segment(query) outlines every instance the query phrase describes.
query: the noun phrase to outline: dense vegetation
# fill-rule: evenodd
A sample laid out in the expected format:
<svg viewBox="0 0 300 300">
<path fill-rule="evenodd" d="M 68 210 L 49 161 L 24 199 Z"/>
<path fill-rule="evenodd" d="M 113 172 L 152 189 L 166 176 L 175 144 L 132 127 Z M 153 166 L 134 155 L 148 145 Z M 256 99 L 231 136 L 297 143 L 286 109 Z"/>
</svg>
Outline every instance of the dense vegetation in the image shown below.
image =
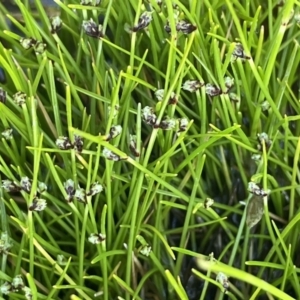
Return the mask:
<svg viewBox="0 0 300 300">
<path fill-rule="evenodd" d="M 16 0 L 14 5 L 6 0 L 0 5 L 0 130 L 1 227 L 0 246 L 1 258 L 0 291 L 6 299 L 191 299 L 300 299 L 299 266 L 300 175 L 299 171 L 300 135 L 300 85 L 299 68 L 300 2 L 295 0 L 278 1 L 238 0 L 148 0 L 92 0 L 38 1 Z"/>
</svg>

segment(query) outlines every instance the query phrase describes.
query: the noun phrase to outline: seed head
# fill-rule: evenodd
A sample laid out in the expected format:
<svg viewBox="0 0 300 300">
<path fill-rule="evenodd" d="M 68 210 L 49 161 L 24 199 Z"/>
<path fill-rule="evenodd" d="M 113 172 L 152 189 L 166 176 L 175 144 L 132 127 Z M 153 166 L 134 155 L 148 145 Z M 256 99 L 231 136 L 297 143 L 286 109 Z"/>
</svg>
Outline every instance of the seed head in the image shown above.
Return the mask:
<svg viewBox="0 0 300 300">
<path fill-rule="evenodd" d="M 27 95 L 24 93 L 20 91 L 18 92 L 17 93 L 13 95 L 13 99 L 15 103 L 19 106 L 21 106 L 26 103 L 26 101 Z"/>
<path fill-rule="evenodd" d="M 156 114 L 154 113 L 154 109 L 151 107 L 147 106 L 142 109 L 142 118 L 146 124 L 153 126 L 155 125 L 157 118 Z"/>
<path fill-rule="evenodd" d="M 29 207 L 29 210 L 32 211 L 38 211 L 38 212 L 42 211 L 47 207 L 47 203 L 45 199 L 35 198 L 34 199 L 32 203 Z"/>
<path fill-rule="evenodd" d="M 30 193 L 32 186 L 32 180 L 30 179 L 26 176 L 24 177 L 22 177 L 20 181 L 20 186 L 22 190 L 28 193 Z"/>
<path fill-rule="evenodd" d="M 2 180 L 2 183 L 1 187 L 7 192 L 13 193 L 14 192 L 18 192 L 22 189 L 21 188 L 17 183 L 10 180 L 4 179 L 6 180 Z"/>
<path fill-rule="evenodd" d="M 160 124 L 159 123 L 159 128 L 163 129 L 164 130 L 171 130 L 175 128 L 176 124 L 176 123 L 175 119 L 165 118 L 167 119 L 162 120 Z"/>
<path fill-rule="evenodd" d="M 147 257 L 150 255 L 152 248 L 151 250 L 151 246 L 147 245 L 143 245 L 140 250 L 139 253 Z"/>
<path fill-rule="evenodd" d="M 268 111 L 270 107 L 270 103 L 268 101 L 264 101 L 263 103 L 262 101 L 261 108 L 262 106 L 262 111 Z"/>
<path fill-rule="evenodd" d="M 73 199 L 75 192 L 75 184 L 73 180 L 72 179 L 68 179 L 65 183 L 64 181 L 64 188 L 68 196 L 66 200 L 69 202 L 71 202 Z"/>
<path fill-rule="evenodd" d="M 185 82 L 184 83 L 182 87 L 183 90 L 186 90 L 190 92 L 194 92 L 198 90 L 200 90 L 198 89 L 205 85 L 205 83 L 203 83 L 198 80 L 188 80 Z"/>
<path fill-rule="evenodd" d="M 46 44 L 41 41 L 37 41 L 35 45 L 34 46 L 35 53 L 38 55 L 39 54 L 41 54 L 45 52 L 47 45 L 48 44 Z"/>
<path fill-rule="evenodd" d="M 242 45 L 243 44 L 237 43 L 236 42 L 234 50 L 232 54 L 233 58 L 233 60 L 237 60 L 235 59 L 240 58 L 244 60 L 246 59 L 250 59 L 250 57 L 245 55 L 244 49 Z"/>
<path fill-rule="evenodd" d="M 11 128 L 9 128 L 5 130 L 0 134 L 7 140 L 11 140 L 13 137 L 13 129 Z"/>
<path fill-rule="evenodd" d="M 269 195 L 270 194 L 270 190 L 266 190 L 266 191 L 261 188 L 260 187 L 260 186 L 253 182 L 249 182 L 248 185 L 248 191 L 253 194 L 257 196 L 264 197 Z"/>
<path fill-rule="evenodd" d="M 74 149 L 73 148 L 74 146 L 73 145 L 68 137 L 64 136 L 60 136 L 56 141 L 56 145 L 57 145 L 59 149 L 64 150 Z"/>
<path fill-rule="evenodd" d="M 224 289 L 224 293 L 225 292 L 229 289 L 229 281 L 227 275 L 223 274 L 225 273 L 220 272 L 217 274 L 216 281 L 219 282 L 220 282 Z"/>
<path fill-rule="evenodd" d="M 46 191 L 47 191 L 47 185 L 46 184 L 42 182 L 38 182 L 38 191 L 40 194 Z"/>
<path fill-rule="evenodd" d="M 204 208 L 207 209 L 211 207 L 214 203 L 214 200 L 210 198 L 206 198 L 203 204 Z"/>
<path fill-rule="evenodd" d="M 11 291 L 12 293 L 12 287 L 11 283 L 7 282 L 6 282 L 0 286 L 0 292 L 5 295 L 8 295 Z"/>
<path fill-rule="evenodd" d="M 83 143 L 84 145 L 82 137 L 78 136 L 79 135 L 74 135 L 74 141 L 73 145 L 75 150 L 80 153 L 81 151 L 82 153 L 83 147 Z"/>
<path fill-rule="evenodd" d="M 37 42 L 35 39 L 31 38 L 21 38 L 20 41 L 21 46 L 25 49 L 27 50 L 32 47 L 34 47 Z"/>
<path fill-rule="evenodd" d="M 78 185 L 78 187 L 75 191 L 74 198 L 80 202 L 86 203 L 86 193 L 85 189 L 81 188 Z"/>
<path fill-rule="evenodd" d="M 263 143 L 264 141 L 267 150 L 271 147 L 272 143 L 272 141 L 264 131 L 263 133 L 259 134 L 257 134 L 258 143 L 257 148 L 258 150 L 262 150 L 263 148 Z"/>
<path fill-rule="evenodd" d="M 184 20 L 179 21 L 176 25 L 176 30 L 181 32 L 185 34 L 189 34 L 197 29 L 197 27 L 186 21 Z"/>
<path fill-rule="evenodd" d="M 51 33 L 54 34 L 58 32 L 62 27 L 63 22 L 62 21 L 60 17 L 61 16 L 57 16 L 53 17 L 50 21 L 51 27 Z"/>
<path fill-rule="evenodd" d="M 90 190 L 87 194 L 87 196 L 92 196 L 102 192 L 103 191 L 103 187 L 100 183 L 96 182 L 92 184 L 90 188 Z"/>
<path fill-rule="evenodd" d="M 189 34 L 197 29 L 197 27 L 188 22 L 184 20 L 182 20 L 176 23 L 176 30 L 177 32 L 181 32 L 185 34 Z M 171 28 L 169 22 L 169 20 L 166 25 L 164 27 L 165 31 L 170 34 L 171 32 Z M 175 18 L 177 17 L 176 15 Z"/>
<path fill-rule="evenodd" d="M 137 148 L 137 139 L 136 135 L 130 135 L 129 147 L 131 152 L 135 157 L 139 157 L 140 155 L 140 154 Z"/>
<path fill-rule="evenodd" d="M 120 125 L 115 125 L 111 127 L 109 133 L 108 137 L 107 138 L 108 141 L 120 135 L 122 131 L 122 126 Z"/>
<path fill-rule="evenodd" d="M 141 30 L 147 27 L 149 27 L 148 26 L 152 20 L 152 12 L 144 11 L 139 18 L 138 23 L 138 24 L 133 27 L 132 30 L 134 32 L 140 31 Z"/>
<path fill-rule="evenodd" d="M 228 76 L 227 75 L 224 79 L 225 83 L 225 85 L 229 91 L 233 86 L 234 84 L 234 78 L 232 78 Z"/>
<path fill-rule="evenodd" d="M 222 92 L 220 88 L 213 84 L 208 83 L 208 85 L 207 83 L 205 87 L 206 91 L 206 95 L 207 94 L 212 97 L 218 96 L 218 95 L 222 94 Z"/>
<path fill-rule="evenodd" d="M 105 241 L 106 237 L 106 236 L 100 233 L 98 234 L 99 233 L 94 233 L 90 235 L 88 239 L 89 242 L 93 244 L 99 244 L 104 241 Z"/>
<path fill-rule="evenodd" d="M 257 162 L 259 162 L 261 159 L 261 154 L 253 154 L 251 157 L 251 159 Z"/>
<path fill-rule="evenodd" d="M 67 263 L 67 261 L 64 255 L 60 254 L 58 254 L 57 257 L 57 263 L 61 266 L 65 266 Z"/>
<path fill-rule="evenodd" d="M 24 288 L 25 286 L 21 275 L 16 275 L 13 279 L 11 283 L 12 288 L 14 292 L 18 292 L 19 290 Z"/>
<path fill-rule="evenodd" d="M 154 94 L 158 101 L 162 101 L 164 96 L 164 89 L 159 89 L 157 90 L 156 90 Z"/>
<path fill-rule="evenodd" d="M 119 161 L 121 160 L 120 156 L 116 154 L 107 148 L 105 146 L 102 152 L 103 155 L 106 159 L 114 161 Z"/>
<path fill-rule="evenodd" d="M 158 101 L 162 101 L 164 97 L 164 91 L 163 89 L 160 89 L 156 90 L 154 94 Z M 173 92 L 171 92 L 170 99 L 169 97 L 168 104 L 176 104 L 178 101 L 176 94 Z"/>
<path fill-rule="evenodd" d="M 25 298 L 28 300 L 32 300 L 33 298 L 32 292 L 30 288 L 26 286 L 24 286 L 24 288 L 22 290 L 24 293 Z"/>
<path fill-rule="evenodd" d="M 1 234 L 0 243 L 0 253 L 2 253 L 7 254 L 12 247 L 13 245 L 12 241 L 8 234 L 8 233 L 3 231 Z"/>
<path fill-rule="evenodd" d="M 89 36 L 95 38 L 100 38 L 104 37 L 104 35 L 102 29 L 103 28 L 102 25 L 97 25 L 92 19 L 89 21 L 83 21 L 82 26 L 85 33 Z"/>
</svg>

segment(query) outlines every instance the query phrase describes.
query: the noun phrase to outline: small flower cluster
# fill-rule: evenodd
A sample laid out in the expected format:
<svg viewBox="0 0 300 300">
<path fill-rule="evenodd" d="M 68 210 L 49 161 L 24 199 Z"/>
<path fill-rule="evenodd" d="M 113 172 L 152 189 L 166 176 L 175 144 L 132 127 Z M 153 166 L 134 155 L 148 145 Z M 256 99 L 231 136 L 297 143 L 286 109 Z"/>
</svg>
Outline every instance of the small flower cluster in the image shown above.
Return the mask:
<svg viewBox="0 0 300 300">
<path fill-rule="evenodd" d="M 120 125 L 115 125 L 110 128 L 109 133 L 106 138 L 106 141 L 109 141 L 115 138 L 121 134 L 122 130 L 122 126 Z"/>
<path fill-rule="evenodd" d="M 205 86 L 205 90 L 207 95 L 214 97 L 223 94 L 227 94 L 233 86 L 234 84 L 234 79 L 228 76 L 227 75 L 224 79 L 225 85 L 227 89 L 224 93 L 217 85 L 209 83 L 206 84 L 196 79 L 188 80 L 182 85 L 182 89 L 191 92 L 195 92 L 201 88 L 201 87 Z"/>
<path fill-rule="evenodd" d="M 142 118 L 146 124 L 147 124 L 153 127 L 156 127 L 156 123 L 157 117 L 154 111 L 154 108 L 147 106 L 142 109 Z"/>
<path fill-rule="evenodd" d="M 26 176 L 21 178 L 20 183 L 14 182 L 16 181 L 6 180 L 2 180 L 2 187 L 5 191 L 10 192 L 18 192 L 22 190 L 28 193 L 32 192 L 31 191 L 32 185 L 32 180 Z M 46 184 L 42 182 L 38 182 L 37 192 L 40 193 L 46 192 L 47 188 Z"/>
<path fill-rule="evenodd" d="M 130 34 L 131 33 L 143 30 L 143 29 L 147 28 L 153 19 L 152 16 L 153 11 L 146 11 L 142 13 L 139 18 L 137 24 L 132 27 L 127 23 L 125 23 L 124 28 L 125 31 Z"/>
<path fill-rule="evenodd" d="M 224 93 L 222 91 L 217 85 L 209 83 L 208 83 L 205 86 L 205 88 L 206 94 L 212 97 L 218 96 Z"/>
<path fill-rule="evenodd" d="M 198 90 L 202 87 L 205 86 L 205 83 L 195 79 L 191 80 L 187 80 L 186 83 L 185 81 L 182 87 L 183 90 L 188 90 L 186 91 L 194 92 Z"/>
<path fill-rule="evenodd" d="M 13 245 L 12 241 L 7 232 L 3 232 L 1 233 L 0 244 L 0 253 L 3 254 L 7 254 L 12 247 Z"/>
<path fill-rule="evenodd" d="M 174 3 L 173 2 L 174 15 L 173 17 L 175 21 L 175 28 L 176 32 L 180 32 L 184 34 L 189 34 L 196 30 L 198 28 L 197 27 L 188 21 L 181 18 L 184 14 L 184 12 L 181 12 L 179 6 Z M 165 26 L 164 25 L 164 29 L 169 35 L 171 32 L 170 22 L 168 20 Z M 159 4 L 161 6 L 162 4 L 163 3 Z"/>
<path fill-rule="evenodd" d="M 7 140 L 11 140 L 13 137 L 13 130 L 12 128 L 8 128 L 4 130 L 1 134 L 3 137 L 4 138 Z"/>
<path fill-rule="evenodd" d="M 128 157 L 122 158 L 117 154 L 115 153 L 111 150 L 106 147 L 104 147 L 102 153 L 102 154 L 106 159 L 111 160 L 117 162 L 117 161 L 126 160 L 127 158 Z"/>
<path fill-rule="evenodd" d="M 32 38 L 21 38 L 20 41 L 21 46 L 25 49 L 27 50 L 33 47 L 36 54 L 41 54 L 45 52 L 47 46 L 48 45 L 42 42 L 43 41 L 38 41 Z"/>
<path fill-rule="evenodd" d="M 229 284 L 230 286 L 229 281 L 227 275 L 221 272 L 218 272 L 217 276 L 216 277 L 216 281 L 220 283 L 223 286 L 224 290 L 224 294 L 229 288 Z"/>
<path fill-rule="evenodd" d="M 157 123 L 157 117 L 154 111 L 154 108 L 147 106 L 142 109 L 142 118 L 145 123 L 155 128 L 159 128 L 163 130 L 171 130 L 175 129 L 177 124 L 178 124 L 178 128 L 177 132 L 179 133 L 187 130 L 188 120 L 185 118 L 176 119 L 167 117 L 169 116 L 164 117 L 162 121 L 158 124 Z"/>
<path fill-rule="evenodd" d="M 176 124 L 176 120 L 174 118 L 170 118 L 167 116 L 160 122 L 159 127 L 160 128 L 163 130 L 173 130 L 175 128 Z"/>
<path fill-rule="evenodd" d="M 156 90 L 154 94 L 158 101 L 162 101 L 164 97 L 164 89 L 159 89 L 157 90 Z M 168 104 L 171 105 L 177 104 L 178 100 L 178 99 L 175 93 L 173 92 L 172 92 L 169 99 L 168 100 Z"/>
<path fill-rule="evenodd" d="M 151 254 L 152 248 L 150 245 L 144 245 L 140 248 L 139 253 L 147 257 Z"/>
<path fill-rule="evenodd" d="M 148 27 L 151 22 L 153 19 L 152 15 L 154 12 L 151 7 L 151 4 L 150 7 L 150 11 L 144 11 L 140 16 L 136 25 L 135 24 L 132 28 L 127 24 L 125 24 L 125 30 L 130 33 L 140 31 Z M 179 8 L 177 5 L 173 5 L 175 12 L 174 17 L 176 21 L 176 23 L 175 28 L 177 32 L 180 32 L 184 34 L 189 34 L 197 29 L 197 27 L 191 23 L 185 20 L 180 20 L 179 17 L 183 15 L 179 10 Z M 165 31 L 170 34 L 171 32 L 169 21 L 168 21 L 164 27 Z M 162 1 L 157 1 L 157 3 L 160 7 L 162 5 Z M 162 11 L 158 12 L 160 14 L 161 12 Z"/>
<path fill-rule="evenodd" d="M 0 286 L 0 292 L 5 295 L 7 295 L 12 292 L 17 292 L 20 290 L 22 290 L 24 292 L 25 296 L 26 299 L 31 300 L 33 296 L 30 288 L 26 286 L 25 285 L 24 283 L 21 275 L 16 275 L 12 280 L 11 282 L 6 281 L 5 283 Z"/>
<path fill-rule="evenodd" d="M 263 197 L 267 196 L 269 195 L 271 191 L 269 189 L 265 191 L 266 190 L 264 190 L 257 184 L 253 182 L 249 182 L 248 185 L 248 191 L 254 195 L 256 196 Z"/>
<path fill-rule="evenodd" d="M 263 112 L 264 111 L 268 111 L 270 107 L 270 103 L 267 101 L 263 101 L 260 106 L 261 106 Z"/>
<path fill-rule="evenodd" d="M 2 184 L 1 187 L 6 191 L 10 193 L 18 192 L 22 190 L 22 188 L 17 182 L 5 179 L 6 180 L 2 180 Z"/>
<path fill-rule="evenodd" d="M 239 57 L 242 61 L 249 60 L 251 57 L 245 55 L 244 49 L 242 45 L 243 44 L 237 43 L 235 46 L 234 50 L 233 51 L 231 61 L 233 62 L 237 60 Z"/>
<path fill-rule="evenodd" d="M 138 248 L 138 252 L 144 256 L 148 257 L 151 254 L 152 248 L 147 242 L 143 236 L 139 235 L 136 236 L 137 240 L 141 243 L 141 247 Z"/>
<path fill-rule="evenodd" d="M 149 25 L 152 20 L 152 12 L 146 11 L 142 13 L 138 20 L 137 26 L 136 24 L 132 29 L 133 32 L 136 32 L 141 30 L 149 26 Z"/>
<path fill-rule="evenodd" d="M 57 263 L 61 266 L 65 266 L 67 264 L 67 260 L 63 254 L 58 254 L 57 256 L 57 260 L 56 258 Z"/>
<path fill-rule="evenodd" d="M 206 198 L 204 201 L 203 206 L 205 209 L 209 209 L 214 203 L 214 200 L 210 198 Z"/>
<path fill-rule="evenodd" d="M 32 200 L 34 201 L 30 204 L 29 209 L 31 211 L 42 211 L 47 207 L 47 203 L 45 199 L 36 197 Z"/>
<path fill-rule="evenodd" d="M 26 103 L 27 95 L 23 92 L 20 91 L 16 93 L 13 96 L 13 100 L 16 105 L 21 106 Z"/>
<path fill-rule="evenodd" d="M 262 151 L 263 147 L 263 143 L 265 144 L 266 148 L 267 151 L 271 146 L 272 144 L 272 140 L 269 138 L 267 133 L 264 132 L 260 134 L 257 134 L 257 138 L 258 142 L 257 147 L 258 150 Z"/>
<path fill-rule="evenodd" d="M 30 193 L 32 188 L 32 180 L 26 176 L 21 178 L 20 183 L 14 182 L 16 181 L 6 180 L 2 180 L 2 188 L 6 191 L 10 193 L 25 191 L 26 193 Z M 38 196 L 47 190 L 47 186 L 46 184 L 42 182 L 38 182 L 37 191 L 34 198 L 32 203 L 29 205 L 28 209 L 32 211 L 41 211 L 45 209 L 47 205 L 47 203 L 45 199 L 38 198 L 40 197 Z"/>
<path fill-rule="evenodd" d="M 106 159 L 114 161 L 118 161 L 127 159 L 127 156 L 126 158 L 122 158 L 111 150 L 106 147 L 104 147 L 102 153 L 102 154 Z M 119 125 L 114 125 L 110 128 L 109 133 L 106 137 L 106 141 L 109 141 L 115 138 L 121 134 L 122 132 L 122 127 Z M 113 111 L 116 112 L 116 111 L 117 110 Z"/>
<path fill-rule="evenodd" d="M 145 106 L 142 110 L 142 118 L 145 123 L 155 128 L 159 128 L 163 130 L 171 130 L 175 129 L 177 124 L 178 129 L 177 132 L 179 133 L 187 130 L 188 122 L 189 121 L 185 118 L 178 119 L 170 118 L 167 116 L 164 117 L 158 125 L 157 120 L 157 116 L 153 107 Z M 157 89 L 154 94 L 158 101 L 162 101 L 166 92 L 162 89 Z M 173 92 L 172 92 L 169 99 L 168 100 L 168 105 L 175 105 L 178 103 L 178 99 L 177 95 Z"/>
<path fill-rule="evenodd" d="M 129 148 L 131 152 L 135 157 L 139 157 L 140 155 L 140 154 L 137 147 L 137 139 L 136 135 L 131 135 L 130 133 L 129 140 Z"/>
<path fill-rule="evenodd" d="M 261 154 L 253 154 L 251 157 L 251 159 L 255 161 L 255 162 L 259 162 L 261 159 Z"/>
<path fill-rule="evenodd" d="M 26 103 L 27 95 L 27 94 L 21 91 L 19 91 L 13 95 L 13 101 L 16 105 L 21 106 L 25 104 Z M 0 87 L 0 102 L 3 102 L 3 104 L 6 100 L 6 95 L 7 95 L 5 91 L 3 91 Z M 36 99 L 35 100 L 36 102 Z"/>
<path fill-rule="evenodd" d="M 51 18 L 50 22 L 51 28 L 51 33 L 54 34 L 58 32 L 62 27 L 63 22 L 62 21 L 60 17 L 61 16 L 56 16 L 52 18 Z"/>
<path fill-rule="evenodd" d="M 82 152 L 83 148 L 83 141 L 82 137 L 75 135 L 74 136 L 74 142 L 72 143 L 70 139 L 68 137 L 64 136 L 60 136 L 56 141 L 56 145 L 57 145 L 59 149 L 64 150 L 74 149 L 75 150 L 78 152 Z"/>
<path fill-rule="evenodd" d="M 80 202 L 86 203 L 87 201 L 87 197 L 89 196 L 93 196 L 103 191 L 103 187 L 100 183 L 96 182 L 91 185 L 89 190 L 87 193 L 85 189 L 84 189 L 79 186 L 75 189 L 75 183 L 72 179 L 68 179 L 64 184 L 64 188 L 67 194 L 67 198 L 66 199 L 68 203 L 72 202 L 74 198 L 75 199 Z"/>
<path fill-rule="evenodd" d="M 94 233 L 90 234 L 90 235 L 88 239 L 89 242 L 93 244 L 99 244 L 105 241 L 106 237 L 106 236 L 100 233 Z"/>
<path fill-rule="evenodd" d="M 91 37 L 100 39 L 100 38 L 104 37 L 103 28 L 104 27 L 100 24 L 96 24 L 96 22 L 91 19 L 88 21 L 83 21 L 82 25 L 83 31 L 84 29 L 85 34 Z"/>
<path fill-rule="evenodd" d="M 184 34 L 189 34 L 196 30 L 197 28 L 196 26 L 189 22 L 184 20 L 181 20 L 177 22 L 175 27 L 177 32 L 182 32 Z M 165 31 L 170 34 L 171 32 L 171 30 L 169 22 L 167 22 L 167 23 L 164 27 Z"/>
</svg>

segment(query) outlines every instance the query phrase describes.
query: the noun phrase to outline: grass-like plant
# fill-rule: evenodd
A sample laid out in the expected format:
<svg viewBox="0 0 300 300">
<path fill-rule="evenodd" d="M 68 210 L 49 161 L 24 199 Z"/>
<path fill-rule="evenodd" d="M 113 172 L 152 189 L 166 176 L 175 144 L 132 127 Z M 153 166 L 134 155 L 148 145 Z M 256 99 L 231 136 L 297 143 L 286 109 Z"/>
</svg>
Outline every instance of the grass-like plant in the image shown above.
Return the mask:
<svg viewBox="0 0 300 300">
<path fill-rule="evenodd" d="M 10 299 L 180 299 L 184 300 L 225 299 L 300 299 L 299 262 L 300 181 L 299 164 L 300 142 L 299 68 L 300 2 L 295 0 L 276 1 L 240 0 L 122 0 L 71 0 L 39 1 L 17 0 L 10 6 L 7 0 L 0 5 L 0 131 L 1 223 L 0 250 L 1 254 L 0 293 Z"/>
</svg>

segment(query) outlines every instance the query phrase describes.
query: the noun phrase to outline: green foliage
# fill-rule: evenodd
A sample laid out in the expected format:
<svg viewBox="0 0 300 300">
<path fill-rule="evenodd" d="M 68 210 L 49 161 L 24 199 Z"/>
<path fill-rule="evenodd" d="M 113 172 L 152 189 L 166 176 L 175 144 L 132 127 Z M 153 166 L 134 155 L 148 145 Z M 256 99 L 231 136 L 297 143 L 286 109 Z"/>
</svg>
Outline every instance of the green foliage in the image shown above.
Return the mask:
<svg viewBox="0 0 300 300">
<path fill-rule="evenodd" d="M 0 4 L 0 87 L 0 176 L 3 184 L 0 191 L 1 227 L 0 249 L 2 258 L 0 277 L 2 294 L 9 293 L 10 299 L 134 299 L 300 299 L 299 268 L 299 208 L 300 186 L 299 162 L 300 144 L 299 66 L 299 1 L 218 0 L 188 1 L 172 0 L 80 1 L 70 0 L 50 2 L 16 0 L 14 5 Z"/>
</svg>

